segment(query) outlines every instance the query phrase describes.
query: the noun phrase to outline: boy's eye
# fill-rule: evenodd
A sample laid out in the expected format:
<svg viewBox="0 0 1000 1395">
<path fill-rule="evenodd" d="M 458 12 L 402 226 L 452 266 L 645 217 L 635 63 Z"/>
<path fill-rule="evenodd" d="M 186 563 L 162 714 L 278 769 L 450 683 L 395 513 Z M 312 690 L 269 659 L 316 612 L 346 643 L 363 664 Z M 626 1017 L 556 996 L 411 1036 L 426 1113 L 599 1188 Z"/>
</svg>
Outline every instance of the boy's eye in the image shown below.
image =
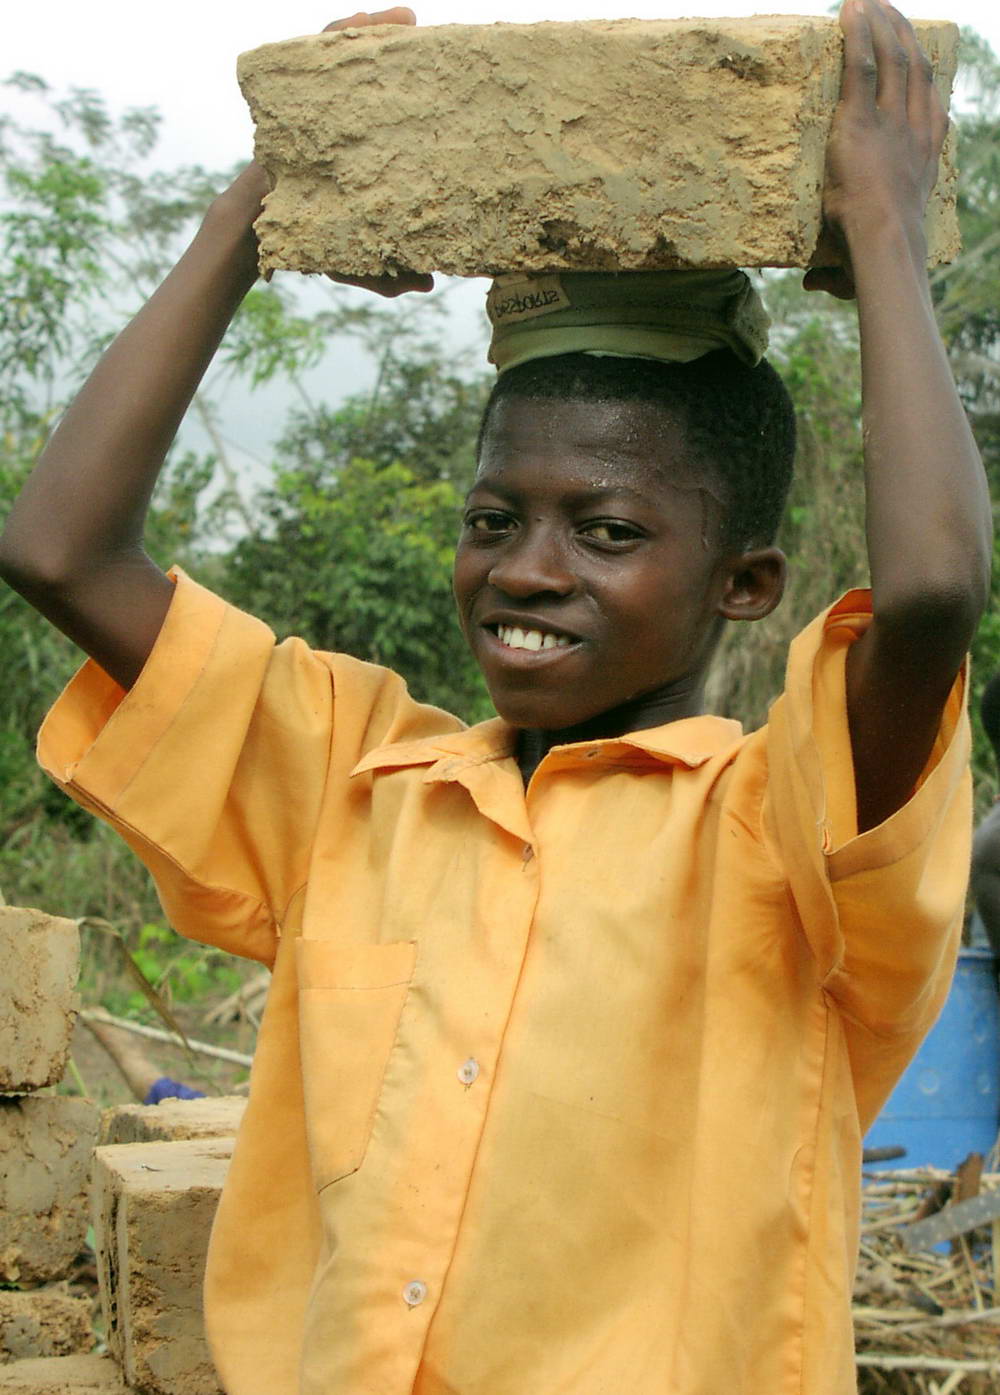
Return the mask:
<svg viewBox="0 0 1000 1395">
<path fill-rule="evenodd" d="M 513 526 L 513 521 L 510 516 L 500 511 L 492 510 L 480 510 L 466 514 L 464 522 L 466 528 L 471 532 L 481 537 L 492 536 L 509 532 Z"/>
<path fill-rule="evenodd" d="M 580 530 L 583 535 L 594 542 L 615 545 L 634 542 L 642 537 L 642 531 L 633 525 L 617 520 L 595 520 L 584 525 Z"/>
</svg>

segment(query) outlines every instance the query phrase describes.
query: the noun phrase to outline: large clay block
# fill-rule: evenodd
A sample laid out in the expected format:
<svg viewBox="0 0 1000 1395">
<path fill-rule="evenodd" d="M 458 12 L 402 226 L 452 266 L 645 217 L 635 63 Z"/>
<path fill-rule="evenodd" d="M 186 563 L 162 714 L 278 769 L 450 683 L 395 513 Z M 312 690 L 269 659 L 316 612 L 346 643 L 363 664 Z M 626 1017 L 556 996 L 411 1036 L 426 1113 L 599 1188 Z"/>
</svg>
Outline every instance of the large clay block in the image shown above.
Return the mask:
<svg viewBox="0 0 1000 1395">
<path fill-rule="evenodd" d="M 232 1149 L 231 1138 L 102 1146 L 94 1153 L 93 1210 L 99 1281 L 109 1348 L 122 1365 L 126 1380 L 146 1395 L 217 1395 L 219 1387 L 203 1333 L 202 1288 L 208 1238 Z"/>
<path fill-rule="evenodd" d="M 31 1283 L 61 1277 L 84 1246 L 88 1220 L 87 1193 L 90 1159 L 98 1129 L 98 1112 L 88 1100 L 52 1096 L 0 1098 L 0 1282 Z"/>
<path fill-rule="evenodd" d="M 60 1081 L 65 1069 L 71 1033 L 80 1002 L 75 991 L 79 967 L 79 932 L 75 922 L 31 909 L 0 906 L 0 1060 L 0 1092 L 28 1092 Z"/>
<path fill-rule="evenodd" d="M 52 1285 L 28 1291 L 0 1289 L 0 1362 L 29 1358 L 55 1357 L 90 1351 L 95 1344 L 90 1303 L 86 1298 L 72 1295 L 64 1285 Z"/>
<path fill-rule="evenodd" d="M 102 1146 L 144 1142 L 186 1140 L 205 1138 L 231 1138 L 236 1134 L 247 1104 L 246 1097 L 226 1096 L 191 1100 L 165 1099 L 158 1104 L 147 1106 L 134 1104 L 112 1107 L 103 1113 L 99 1141 Z"/>
<path fill-rule="evenodd" d="M 532 271 L 834 264 L 839 254 L 819 245 L 825 145 L 841 84 L 842 38 L 834 19 L 769 16 L 752 18 L 355 28 L 262 46 L 239 57 L 238 75 L 256 125 L 256 156 L 276 181 L 257 222 L 261 268 L 368 275 L 410 269 L 469 276 Z M 950 259 L 958 250 L 953 149 L 950 143 L 928 217 L 931 262 Z M 955 71 L 958 30 L 951 22 L 916 23 L 946 102 Z"/>
<path fill-rule="evenodd" d="M 0 1369 L 0 1391 L 30 1395 L 130 1395 L 115 1362 L 110 1357 L 88 1356 L 68 1356 L 59 1358 L 21 1360 Z"/>
</svg>

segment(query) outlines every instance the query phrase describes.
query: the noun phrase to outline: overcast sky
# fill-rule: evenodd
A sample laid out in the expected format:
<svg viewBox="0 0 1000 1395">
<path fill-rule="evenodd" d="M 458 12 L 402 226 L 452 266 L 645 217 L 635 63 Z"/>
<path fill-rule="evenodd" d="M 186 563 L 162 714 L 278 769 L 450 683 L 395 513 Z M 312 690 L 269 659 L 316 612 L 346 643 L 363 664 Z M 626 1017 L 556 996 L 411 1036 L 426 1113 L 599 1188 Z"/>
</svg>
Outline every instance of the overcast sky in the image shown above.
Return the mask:
<svg viewBox="0 0 1000 1395">
<path fill-rule="evenodd" d="M 163 115 L 160 142 L 154 159 L 159 167 L 191 162 L 218 169 L 229 166 L 252 153 L 252 126 L 235 77 L 236 55 L 260 44 L 315 31 L 339 15 L 312 0 L 175 0 L 169 5 L 142 0 L 49 0 L 45 3 L 7 3 L 3 8 L 0 79 L 17 69 L 39 74 L 54 87 L 78 86 L 98 90 L 116 113 L 127 106 L 156 106 Z M 484 0 L 459 5 L 458 0 L 412 0 L 421 24 L 640 17 L 745 16 L 759 12 L 829 15 L 828 0 L 634 0 L 510 0 L 503 5 Z M 273 388 L 249 400 L 240 392 L 225 414 L 247 449 L 266 454 L 265 442 L 285 410 L 281 390 Z M 1000 52 L 1000 4 L 990 0 L 913 0 L 913 16 L 950 19 L 977 29 Z M 483 282 L 453 284 L 445 301 L 453 306 L 448 341 L 476 356 L 483 341 Z M 347 344 L 324 369 L 320 390 L 333 398 L 364 385 L 368 368 Z"/>
</svg>

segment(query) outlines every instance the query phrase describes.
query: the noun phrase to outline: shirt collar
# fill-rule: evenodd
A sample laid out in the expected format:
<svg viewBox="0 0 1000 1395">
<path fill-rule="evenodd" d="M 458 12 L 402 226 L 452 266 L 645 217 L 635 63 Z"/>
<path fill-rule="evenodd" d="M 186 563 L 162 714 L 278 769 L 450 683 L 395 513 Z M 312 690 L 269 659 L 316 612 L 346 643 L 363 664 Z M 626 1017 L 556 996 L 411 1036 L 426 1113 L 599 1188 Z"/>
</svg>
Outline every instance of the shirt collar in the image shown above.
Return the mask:
<svg viewBox="0 0 1000 1395">
<path fill-rule="evenodd" d="M 596 758 L 613 765 L 643 765 L 651 762 L 695 768 L 739 741 L 743 733 L 738 721 L 702 714 L 616 737 L 552 747 L 542 764 L 557 764 L 563 767 Z M 424 777 L 425 783 L 453 780 L 472 767 L 513 757 L 517 730 L 498 717 L 465 729 L 415 741 L 386 744 L 369 752 L 352 768 L 351 777 L 372 771 L 383 771 L 421 765 L 429 767 Z"/>
</svg>

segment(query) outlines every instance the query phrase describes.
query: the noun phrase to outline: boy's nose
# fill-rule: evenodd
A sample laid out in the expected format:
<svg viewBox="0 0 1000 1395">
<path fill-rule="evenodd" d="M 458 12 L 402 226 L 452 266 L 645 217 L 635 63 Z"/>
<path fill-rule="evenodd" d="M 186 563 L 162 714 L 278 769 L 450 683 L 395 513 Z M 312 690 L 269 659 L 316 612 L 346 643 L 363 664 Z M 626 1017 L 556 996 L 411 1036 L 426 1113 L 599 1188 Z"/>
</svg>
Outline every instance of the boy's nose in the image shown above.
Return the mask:
<svg viewBox="0 0 1000 1395">
<path fill-rule="evenodd" d="M 488 582 L 494 589 L 512 597 L 522 598 L 545 593 L 563 596 L 571 594 L 576 589 L 577 579 L 550 538 L 542 534 L 524 536 L 516 543 L 504 548 L 503 556 L 497 559 L 488 575 Z"/>
</svg>

